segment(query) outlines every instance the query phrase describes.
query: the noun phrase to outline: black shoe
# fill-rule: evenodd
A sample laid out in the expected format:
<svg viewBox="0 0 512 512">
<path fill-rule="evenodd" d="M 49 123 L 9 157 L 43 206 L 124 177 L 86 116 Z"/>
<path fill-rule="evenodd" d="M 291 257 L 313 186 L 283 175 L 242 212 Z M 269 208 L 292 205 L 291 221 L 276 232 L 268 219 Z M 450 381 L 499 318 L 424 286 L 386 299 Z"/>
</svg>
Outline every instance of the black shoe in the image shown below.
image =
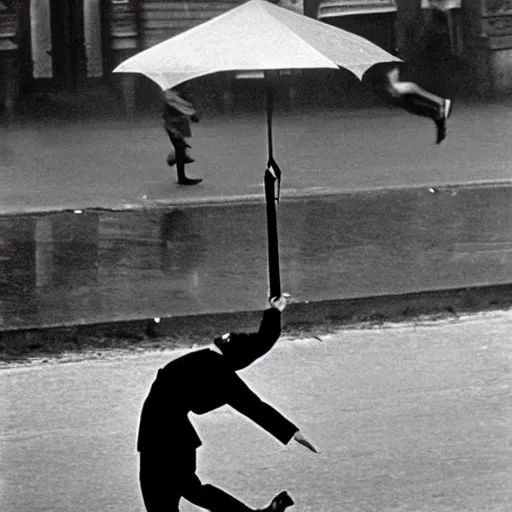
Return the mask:
<svg viewBox="0 0 512 512">
<path fill-rule="evenodd" d="M 185 178 L 178 179 L 178 184 L 183 185 L 195 185 L 200 183 L 204 180 L 200 179 L 198 179 L 183 177 Z"/>
<path fill-rule="evenodd" d="M 275 496 L 272 500 L 270 504 L 266 507 L 262 509 L 259 509 L 255 512 L 283 512 L 288 507 L 294 505 L 294 501 L 293 500 L 286 491 L 282 491 L 282 492 Z"/>
<path fill-rule="evenodd" d="M 435 121 L 437 131 L 436 144 L 440 144 L 446 137 L 446 120 L 447 119 L 443 118 Z"/>
</svg>

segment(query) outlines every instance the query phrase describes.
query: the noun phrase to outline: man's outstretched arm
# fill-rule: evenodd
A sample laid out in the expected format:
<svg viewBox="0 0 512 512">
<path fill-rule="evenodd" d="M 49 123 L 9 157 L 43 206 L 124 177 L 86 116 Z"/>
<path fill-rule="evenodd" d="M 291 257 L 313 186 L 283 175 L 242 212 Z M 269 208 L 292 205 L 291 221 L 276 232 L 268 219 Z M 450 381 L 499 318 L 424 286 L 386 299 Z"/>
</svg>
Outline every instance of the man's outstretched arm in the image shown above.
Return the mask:
<svg viewBox="0 0 512 512">
<path fill-rule="evenodd" d="M 300 432 L 298 427 L 285 417 L 273 407 L 263 401 L 244 383 L 242 379 L 235 374 L 232 381 L 229 383 L 230 395 L 227 403 L 240 413 L 253 421 L 263 429 L 272 435 L 283 444 L 288 444 L 291 439 L 312 451 L 318 453 L 317 448 Z"/>
</svg>

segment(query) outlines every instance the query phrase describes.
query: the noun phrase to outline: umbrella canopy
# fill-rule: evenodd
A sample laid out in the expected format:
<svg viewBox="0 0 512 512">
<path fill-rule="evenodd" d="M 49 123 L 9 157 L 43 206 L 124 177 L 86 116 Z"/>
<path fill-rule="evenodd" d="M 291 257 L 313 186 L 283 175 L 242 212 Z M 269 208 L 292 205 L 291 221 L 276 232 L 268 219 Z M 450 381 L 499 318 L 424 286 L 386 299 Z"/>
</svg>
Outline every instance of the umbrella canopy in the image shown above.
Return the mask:
<svg viewBox="0 0 512 512">
<path fill-rule="evenodd" d="M 367 40 L 354 34 L 272 4 L 266 0 L 250 0 L 240 6 L 139 53 L 120 64 L 113 72 L 131 72 L 142 73 L 154 81 L 164 90 L 196 77 L 222 71 L 261 70 L 320 68 L 335 68 L 342 67 L 350 71 L 360 79 L 366 70 L 376 63 L 400 60 Z"/>
</svg>

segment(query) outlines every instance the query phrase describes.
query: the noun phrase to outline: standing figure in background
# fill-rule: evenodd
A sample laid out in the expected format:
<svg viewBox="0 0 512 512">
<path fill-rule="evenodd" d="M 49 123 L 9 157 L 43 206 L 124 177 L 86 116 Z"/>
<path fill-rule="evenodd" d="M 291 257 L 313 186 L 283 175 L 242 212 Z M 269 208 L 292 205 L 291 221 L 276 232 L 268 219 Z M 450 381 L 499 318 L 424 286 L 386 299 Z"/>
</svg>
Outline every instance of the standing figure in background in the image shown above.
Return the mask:
<svg viewBox="0 0 512 512">
<path fill-rule="evenodd" d="M 165 124 L 165 129 L 173 146 L 173 150 L 168 155 L 166 160 L 169 166 L 176 165 L 177 171 L 178 184 L 185 185 L 194 185 L 201 183 L 202 179 L 188 178 L 185 173 L 185 164 L 191 163 L 195 161 L 189 154 L 190 146 L 186 140 L 191 137 L 190 121 L 195 122 L 199 121 L 196 111 L 194 107 L 187 96 L 185 91 L 176 89 L 169 89 L 164 92 L 164 105 L 163 116 Z"/>
<path fill-rule="evenodd" d="M 371 86 L 376 92 L 394 105 L 404 109 L 416 115 L 430 118 L 434 121 L 436 128 L 436 144 L 440 144 L 446 137 L 446 122 L 451 113 L 452 101 L 429 92 L 419 86 L 415 82 L 400 81 L 400 69 L 396 63 L 380 65 L 378 64 L 370 68 L 363 77 L 363 82 L 369 82 Z"/>
</svg>

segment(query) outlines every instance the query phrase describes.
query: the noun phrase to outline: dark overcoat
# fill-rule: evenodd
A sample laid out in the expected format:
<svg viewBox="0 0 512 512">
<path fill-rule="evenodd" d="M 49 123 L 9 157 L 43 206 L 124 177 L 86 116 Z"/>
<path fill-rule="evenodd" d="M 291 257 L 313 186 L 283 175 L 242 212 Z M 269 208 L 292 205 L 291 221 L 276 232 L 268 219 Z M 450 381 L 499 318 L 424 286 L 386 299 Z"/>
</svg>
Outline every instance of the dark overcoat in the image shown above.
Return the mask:
<svg viewBox="0 0 512 512">
<path fill-rule="evenodd" d="M 201 441 L 188 417 L 188 413 L 203 414 L 228 404 L 286 445 L 299 429 L 274 408 L 260 399 L 244 382 L 230 366 L 226 357 L 211 349 L 207 348 L 189 353 L 174 360 L 158 371 L 157 376 L 143 405 L 139 426 L 137 445 L 138 451 L 169 451 L 177 448 L 196 448 L 201 445 Z M 258 333 L 241 334 L 248 347 L 260 343 L 273 344 L 280 335 L 280 312 L 273 308 L 265 311 Z"/>
</svg>

